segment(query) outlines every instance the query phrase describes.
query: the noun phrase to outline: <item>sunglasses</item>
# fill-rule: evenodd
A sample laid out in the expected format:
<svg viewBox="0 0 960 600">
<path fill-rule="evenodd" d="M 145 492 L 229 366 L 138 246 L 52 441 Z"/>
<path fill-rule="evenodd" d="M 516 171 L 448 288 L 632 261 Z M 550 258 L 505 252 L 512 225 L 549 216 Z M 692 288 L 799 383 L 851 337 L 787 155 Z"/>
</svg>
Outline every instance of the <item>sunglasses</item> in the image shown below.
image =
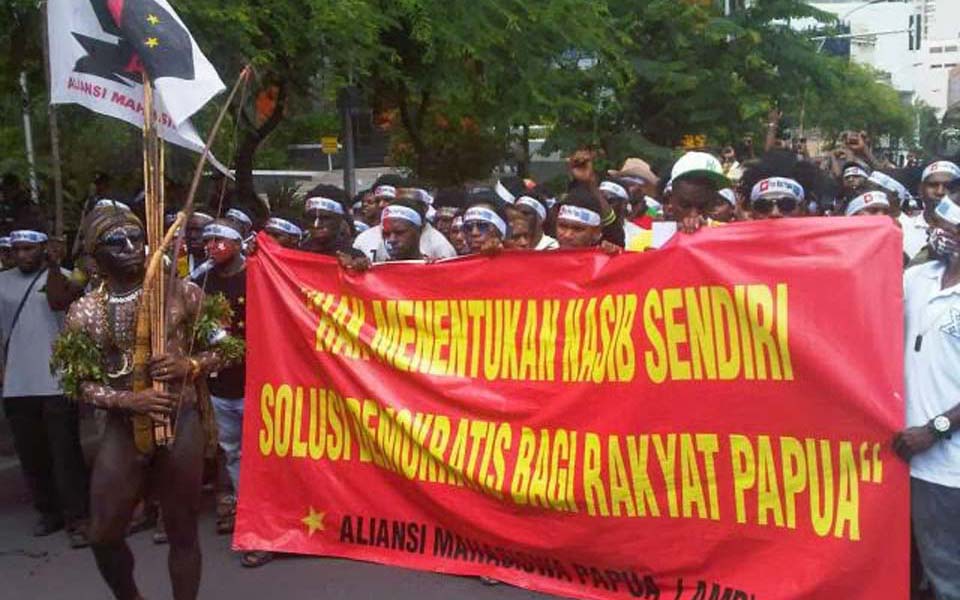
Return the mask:
<svg viewBox="0 0 960 600">
<path fill-rule="evenodd" d="M 475 230 L 482 234 L 486 234 L 493 230 L 493 224 L 485 221 L 473 221 L 463 224 L 463 232 L 471 233 Z"/>
<path fill-rule="evenodd" d="M 762 198 L 755 200 L 751 203 L 751 209 L 755 212 L 762 214 L 769 214 L 773 212 L 774 207 L 778 208 L 780 213 L 786 214 L 794 212 L 799 205 L 798 199 L 790 197 L 781 197 L 779 198 Z"/>
<path fill-rule="evenodd" d="M 135 245 L 144 242 L 144 235 L 142 231 L 138 230 L 131 230 L 127 231 L 118 231 L 112 232 L 102 238 L 101 242 L 104 246 L 117 249 L 125 247 L 129 243 Z"/>
</svg>

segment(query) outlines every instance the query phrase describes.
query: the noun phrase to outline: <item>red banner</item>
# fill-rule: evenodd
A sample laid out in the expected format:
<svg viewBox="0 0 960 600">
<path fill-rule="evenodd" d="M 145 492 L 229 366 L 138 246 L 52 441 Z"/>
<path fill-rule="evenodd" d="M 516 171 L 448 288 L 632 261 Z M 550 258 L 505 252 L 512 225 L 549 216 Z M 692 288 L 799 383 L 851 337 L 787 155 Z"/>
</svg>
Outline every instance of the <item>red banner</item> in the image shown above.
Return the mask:
<svg viewBox="0 0 960 600">
<path fill-rule="evenodd" d="M 691 600 L 907 598 L 908 581 L 908 470 L 891 452 L 889 441 L 903 424 L 901 241 L 889 218 L 791 220 L 733 225 L 678 237 L 661 251 L 610 257 L 594 251 L 512 253 L 429 264 L 390 264 L 360 275 L 342 271 L 334 260 L 280 248 L 264 236 L 249 268 L 247 382 L 240 503 L 235 540 L 237 548 L 344 557 L 454 574 L 483 575 L 544 592 L 583 598 L 655 598 Z"/>
</svg>

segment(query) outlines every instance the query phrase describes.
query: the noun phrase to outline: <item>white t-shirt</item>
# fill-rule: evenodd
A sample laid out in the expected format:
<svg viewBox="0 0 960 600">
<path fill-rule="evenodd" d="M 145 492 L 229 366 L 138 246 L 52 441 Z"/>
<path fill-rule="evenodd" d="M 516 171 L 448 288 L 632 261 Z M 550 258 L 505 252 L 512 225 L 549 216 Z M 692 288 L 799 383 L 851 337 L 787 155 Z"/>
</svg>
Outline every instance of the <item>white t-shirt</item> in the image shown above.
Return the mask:
<svg viewBox="0 0 960 600">
<path fill-rule="evenodd" d="M 926 246 L 928 235 L 927 231 L 929 227 L 922 213 L 912 218 L 903 212 L 898 218 L 903 234 L 903 252 L 911 259 L 915 258 L 920 251 Z"/>
<path fill-rule="evenodd" d="M 424 227 L 420 240 L 420 251 L 425 258 L 432 259 L 452 258 L 457 256 L 455 249 L 444 235 L 427 223 Z M 386 262 L 388 258 L 382 235 L 382 228 L 378 225 L 359 234 L 354 242 L 353 247 L 363 252 L 373 263 Z"/>
<path fill-rule="evenodd" d="M 559 242 L 554 238 L 545 234 L 543 234 L 540 240 L 534 249 L 536 251 L 554 250 L 559 248 Z"/>
<path fill-rule="evenodd" d="M 960 284 L 941 291 L 941 280 L 947 266 L 941 261 L 933 261 L 908 269 L 904 276 L 905 341 L 906 427 L 923 426 L 960 403 L 960 288 Z M 932 483 L 960 489 L 960 435 L 954 434 L 952 439 L 940 441 L 928 451 L 914 457 L 911 463 L 911 476 Z M 918 336 L 922 336 L 919 352 L 916 347 Z"/>
<path fill-rule="evenodd" d="M 43 268 L 41 275 L 32 289 L 13 330 L 4 372 L 3 396 L 7 398 L 31 396 L 49 396 L 62 394 L 59 382 L 49 371 L 53 345 L 62 328 L 64 317 L 64 312 L 54 312 L 49 306 L 46 293 L 47 269 Z M 18 305 L 37 273 L 24 274 L 17 267 L 0 273 L 0 344 L 6 344 Z M 63 271 L 64 275 L 69 276 L 69 272 Z M 4 348 L 0 345 L 0 355 Z"/>
</svg>

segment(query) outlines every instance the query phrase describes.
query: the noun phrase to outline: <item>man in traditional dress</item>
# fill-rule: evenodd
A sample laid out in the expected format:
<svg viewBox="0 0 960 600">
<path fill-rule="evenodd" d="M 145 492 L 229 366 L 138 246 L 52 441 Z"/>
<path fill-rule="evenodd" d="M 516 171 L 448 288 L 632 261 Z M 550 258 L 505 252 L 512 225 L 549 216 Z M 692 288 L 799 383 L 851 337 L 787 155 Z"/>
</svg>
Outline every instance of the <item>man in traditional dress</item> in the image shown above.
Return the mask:
<svg viewBox="0 0 960 600">
<path fill-rule="evenodd" d="M 89 215 L 84 225 L 86 252 L 95 258 L 105 285 L 75 302 L 68 315 L 64 334 L 57 343 L 52 364 L 62 372 L 66 393 L 108 411 L 108 419 L 93 469 L 91 485 L 91 517 L 89 536 L 99 570 L 117 599 L 130 600 L 142 598 L 133 579 L 134 558 L 124 538 L 135 507 L 148 490 L 160 502 L 170 546 L 168 565 L 175 600 L 196 599 L 201 573 L 201 554 L 198 540 L 197 525 L 203 465 L 204 437 L 196 403 L 196 382 L 228 364 L 237 351 L 223 341 L 224 336 L 202 332 L 198 325 L 203 298 L 201 290 L 194 284 L 177 280 L 166 307 L 166 354 L 152 357 L 147 367 L 151 380 L 167 384 L 166 391 L 132 391 L 136 321 L 144 283 L 144 229 L 138 218 L 131 212 L 102 206 Z M 174 442 L 144 455 L 135 445 L 132 419 L 133 415 L 148 415 L 155 420 L 167 415 L 173 422 Z M 199 351 L 207 340 L 217 340 L 216 350 Z"/>
</svg>

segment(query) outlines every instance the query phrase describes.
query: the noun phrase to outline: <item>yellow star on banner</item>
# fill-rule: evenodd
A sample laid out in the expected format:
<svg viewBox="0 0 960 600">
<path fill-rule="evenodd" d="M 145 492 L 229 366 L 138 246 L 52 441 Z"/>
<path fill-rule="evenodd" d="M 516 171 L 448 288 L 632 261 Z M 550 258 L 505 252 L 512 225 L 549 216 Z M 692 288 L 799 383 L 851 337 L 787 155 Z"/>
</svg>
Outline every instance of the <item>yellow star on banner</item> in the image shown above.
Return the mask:
<svg viewBox="0 0 960 600">
<path fill-rule="evenodd" d="M 148 23 L 155 26 L 159 24 L 160 23 L 160 19 L 155 15 L 154 14 L 150 14 L 147 18 Z"/>
<path fill-rule="evenodd" d="M 309 513 L 301 521 L 308 529 L 308 533 L 310 537 L 317 531 L 325 531 L 325 526 L 323 521 L 325 516 L 325 512 L 316 512 L 311 505 L 309 508 Z"/>
<path fill-rule="evenodd" d="M 159 46 L 159 42 L 157 38 L 155 37 L 149 37 L 145 42 L 145 46 L 146 46 L 150 48 L 155 48 Z"/>
</svg>

